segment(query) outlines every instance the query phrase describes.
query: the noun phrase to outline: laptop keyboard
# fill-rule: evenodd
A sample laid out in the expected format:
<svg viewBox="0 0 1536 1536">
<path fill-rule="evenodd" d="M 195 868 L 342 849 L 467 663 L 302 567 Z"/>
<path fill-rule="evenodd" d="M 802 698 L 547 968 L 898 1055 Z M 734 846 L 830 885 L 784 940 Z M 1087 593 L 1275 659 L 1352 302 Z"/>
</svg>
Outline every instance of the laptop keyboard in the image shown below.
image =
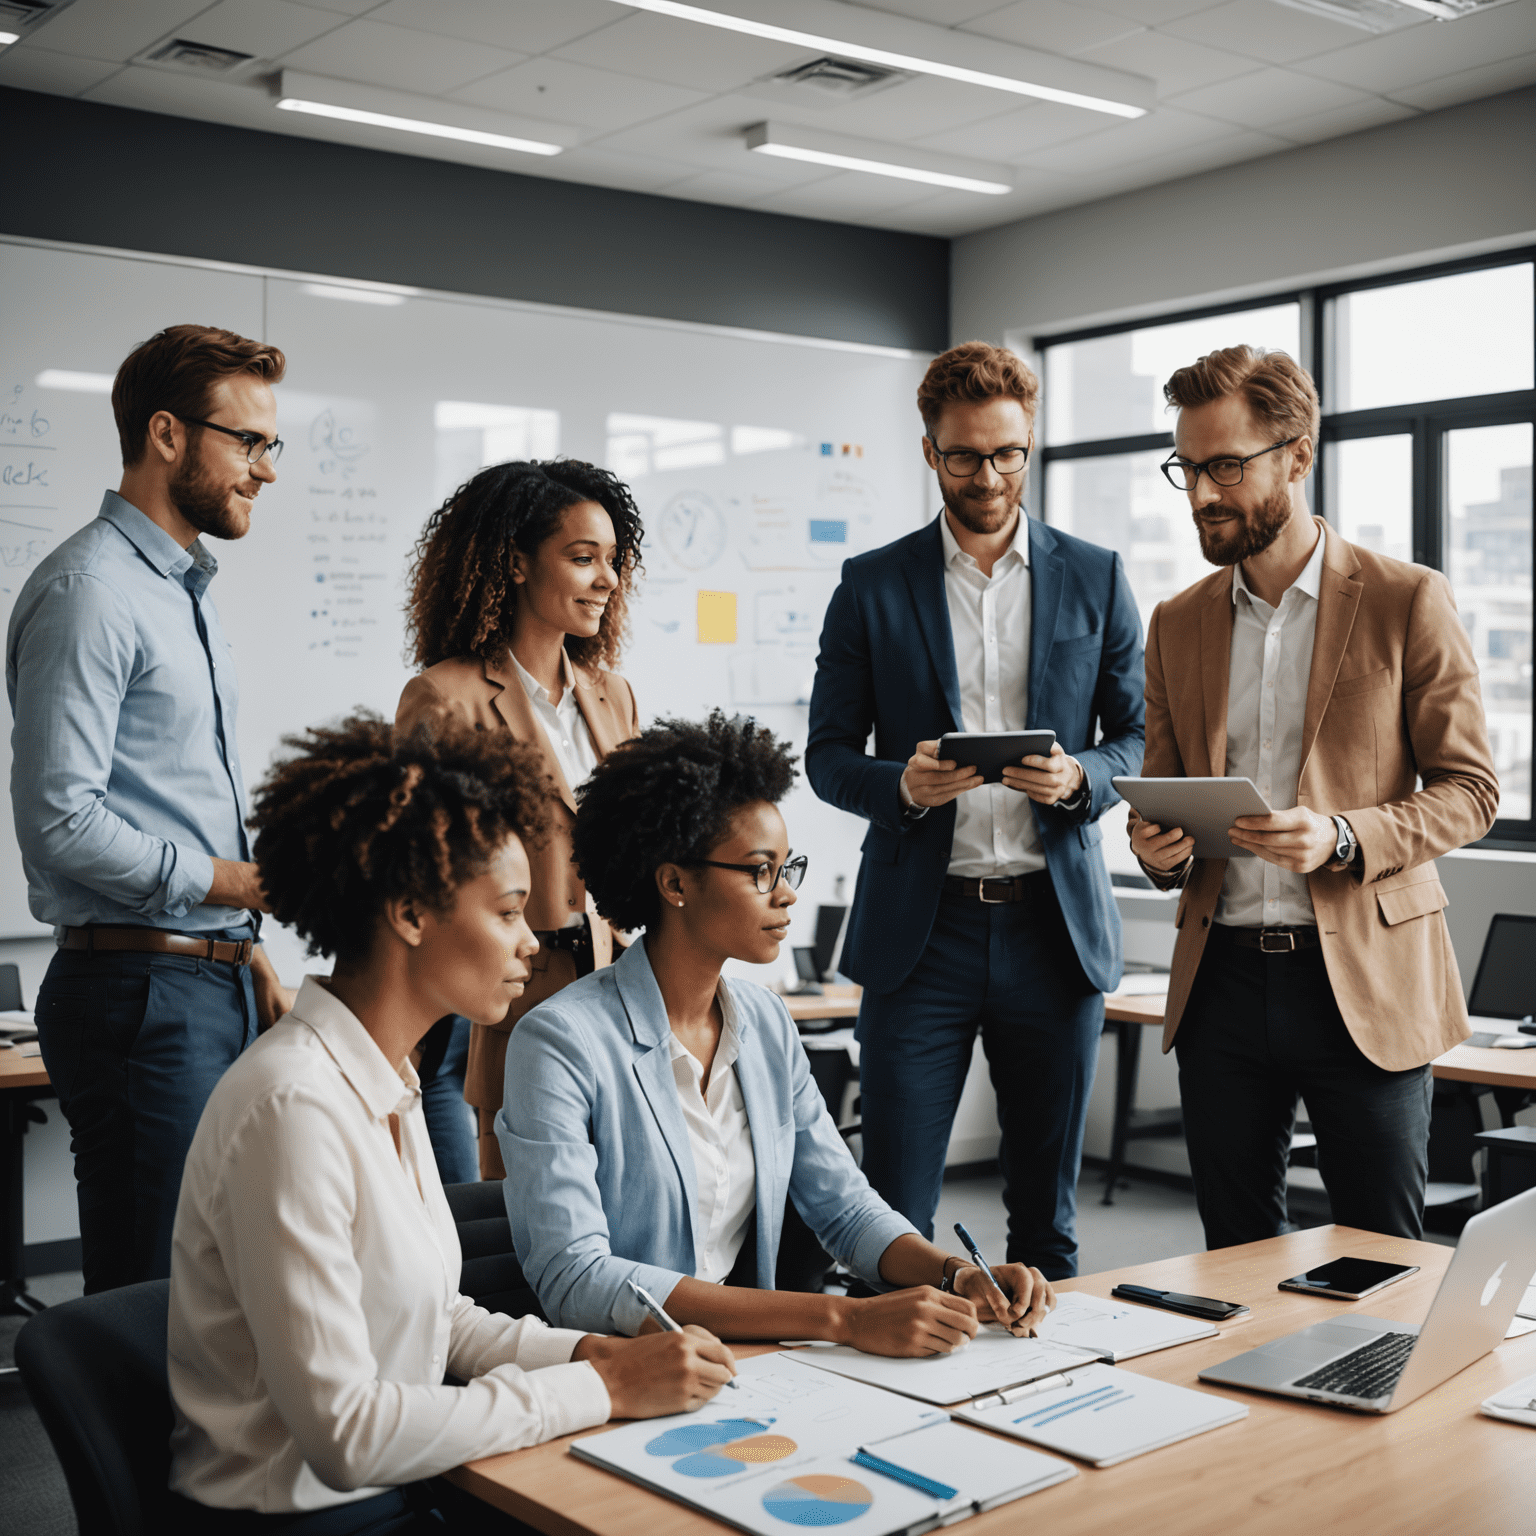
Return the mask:
<svg viewBox="0 0 1536 1536">
<path fill-rule="evenodd" d="M 1418 1337 L 1411 1333 L 1388 1333 L 1307 1375 L 1290 1383 L 1295 1388 L 1319 1390 L 1371 1400 L 1386 1396 L 1394 1386 Z"/>
</svg>

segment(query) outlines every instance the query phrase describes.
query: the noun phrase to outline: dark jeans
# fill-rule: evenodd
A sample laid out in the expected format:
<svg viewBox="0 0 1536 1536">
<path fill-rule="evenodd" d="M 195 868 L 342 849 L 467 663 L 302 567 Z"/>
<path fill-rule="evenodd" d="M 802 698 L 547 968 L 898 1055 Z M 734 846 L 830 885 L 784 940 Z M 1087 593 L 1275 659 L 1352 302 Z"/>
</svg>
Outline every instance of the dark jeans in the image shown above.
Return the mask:
<svg viewBox="0 0 1536 1536">
<path fill-rule="evenodd" d="M 1317 1140 L 1318 1164 L 1336 1223 L 1414 1239 L 1421 1238 L 1432 1088 L 1430 1066 L 1392 1073 L 1375 1065 L 1355 1046 L 1335 1002 L 1320 948 L 1270 955 L 1236 946 L 1218 925 L 1213 929 L 1175 1039 L 1185 1133 L 1200 1214 L 1210 1249 L 1264 1239 L 1290 1231 L 1285 1193 L 1288 1152 L 1298 1097 L 1304 1099 Z M 1413 1007 L 1412 997 L 1382 1006 Z"/>
<path fill-rule="evenodd" d="M 528 1525 L 496 1510 L 441 1478 L 392 1489 L 364 1500 L 296 1514 L 266 1514 L 248 1510 L 215 1509 L 170 1493 L 168 1531 L 174 1536 L 302 1536 L 446 1536 L 450 1532 L 478 1536 L 536 1536 Z"/>
<path fill-rule="evenodd" d="M 169 1275 L 172 1231 L 184 1161 L 206 1100 L 224 1071 L 255 1037 L 257 1017 L 249 968 L 179 956 L 123 952 L 95 954 L 58 950 L 37 995 L 36 1020 L 43 1059 L 72 1135 L 86 1294 Z M 212 937 L 240 939 L 251 935 L 247 929 L 218 931 Z"/>
<path fill-rule="evenodd" d="M 465 1016 L 450 1015 L 436 1022 L 423 1040 L 420 1068 L 422 1107 L 440 1178 L 444 1185 L 478 1181 L 480 1177 L 473 1112 L 464 1100 L 465 1078 L 471 1023 Z"/>
<path fill-rule="evenodd" d="M 1027 899 L 1003 906 L 943 897 L 927 947 L 909 978 L 891 994 L 864 993 L 858 1023 L 865 1174 L 880 1195 L 931 1239 L 953 1119 L 967 1075 L 979 1028 L 997 1099 L 1008 1228 L 1007 1260 L 1034 1263 L 1052 1280 L 1076 1274 L 1076 1188 L 1087 1108 L 1103 1026 L 1103 1000 L 1082 972 L 1047 874 L 1032 878 Z"/>
</svg>

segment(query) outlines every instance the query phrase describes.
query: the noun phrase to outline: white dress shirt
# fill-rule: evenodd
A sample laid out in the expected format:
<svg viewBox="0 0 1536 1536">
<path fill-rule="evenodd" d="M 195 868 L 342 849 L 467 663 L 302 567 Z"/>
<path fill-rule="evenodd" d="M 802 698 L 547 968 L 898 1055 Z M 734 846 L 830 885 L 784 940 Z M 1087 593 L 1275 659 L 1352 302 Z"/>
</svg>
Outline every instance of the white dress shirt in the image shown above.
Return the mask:
<svg viewBox="0 0 1536 1536">
<path fill-rule="evenodd" d="M 939 518 L 945 565 L 945 586 L 960 694 L 964 731 L 1022 731 L 1027 721 L 1031 609 L 1028 526 L 1021 512 L 1014 539 L 987 577 L 956 541 L 945 511 Z M 958 796 L 949 874 L 967 877 L 1011 877 L 1045 868 L 1045 860 L 1030 800 L 1024 793 L 999 785 L 985 785 Z"/>
<path fill-rule="evenodd" d="M 611 1409 L 605 1385 L 589 1363 L 569 1361 L 582 1333 L 489 1313 L 459 1294 L 460 1248 L 424 1124 L 418 1078 L 408 1062 L 397 1072 L 353 1014 L 314 977 L 308 977 L 293 1009 L 232 1065 L 209 1097 L 187 1158 L 174 1230 L 167 1361 L 176 1417 L 170 1487 L 205 1505 L 275 1513 L 319 1509 L 370 1497 L 390 1486 L 435 1476 L 468 1460 L 517 1449 L 605 1421 Z M 443 1385 L 446 1372 L 468 1382 L 464 1388 Z M 398 1119 L 399 1153 L 388 1123 Z"/>
<path fill-rule="evenodd" d="M 743 1245 L 755 1204 L 755 1160 L 750 1128 L 734 1064 L 740 1053 L 740 1036 L 735 1006 L 723 982 L 716 990 L 723 1026 L 711 1067 L 707 1092 L 703 1087 L 703 1066 L 673 1033 L 670 1039 L 673 1072 L 694 1162 L 697 1203 L 695 1224 L 695 1278 L 719 1284 L 729 1276 Z"/>
<path fill-rule="evenodd" d="M 1276 608 L 1251 593 L 1239 564 L 1233 567 L 1232 596 L 1234 607 L 1229 666 L 1226 775 L 1251 778 L 1273 810 L 1295 808 L 1301 760 L 1302 739 L 1325 547 L 1320 527 L 1313 553 Z M 1315 926 L 1316 920 L 1305 875 L 1291 873 L 1257 857 L 1229 859 L 1214 921 L 1228 926 Z"/>
</svg>

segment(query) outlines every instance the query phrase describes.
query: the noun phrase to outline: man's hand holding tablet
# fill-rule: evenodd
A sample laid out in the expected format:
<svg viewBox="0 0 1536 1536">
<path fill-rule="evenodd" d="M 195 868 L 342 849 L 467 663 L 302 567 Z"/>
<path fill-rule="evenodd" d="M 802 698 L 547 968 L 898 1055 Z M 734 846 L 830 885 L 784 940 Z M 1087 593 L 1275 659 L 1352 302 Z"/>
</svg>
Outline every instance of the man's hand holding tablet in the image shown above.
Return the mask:
<svg viewBox="0 0 1536 1536">
<path fill-rule="evenodd" d="M 1132 810 L 1130 816 L 1130 840 L 1133 854 L 1144 864 L 1163 873 L 1172 873 L 1189 860 L 1194 850 L 1194 837 L 1186 835 L 1180 826 L 1165 830 L 1156 823 L 1145 820 Z"/>
</svg>

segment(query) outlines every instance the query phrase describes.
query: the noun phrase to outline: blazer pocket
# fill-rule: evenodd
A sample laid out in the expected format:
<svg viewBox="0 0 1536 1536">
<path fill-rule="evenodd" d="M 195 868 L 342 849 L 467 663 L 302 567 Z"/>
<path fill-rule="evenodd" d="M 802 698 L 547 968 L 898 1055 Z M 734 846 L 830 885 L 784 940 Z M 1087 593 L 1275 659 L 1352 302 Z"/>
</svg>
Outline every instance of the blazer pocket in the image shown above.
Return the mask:
<svg viewBox="0 0 1536 1536">
<path fill-rule="evenodd" d="M 1383 922 L 1390 926 L 1443 910 L 1449 903 L 1439 879 L 1430 879 L 1410 885 L 1375 892 Z"/>
<path fill-rule="evenodd" d="M 1361 694 L 1391 685 L 1393 678 L 1391 668 L 1385 667 L 1357 677 L 1336 679 L 1331 696 L 1336 699 Z"/>
</svg>

